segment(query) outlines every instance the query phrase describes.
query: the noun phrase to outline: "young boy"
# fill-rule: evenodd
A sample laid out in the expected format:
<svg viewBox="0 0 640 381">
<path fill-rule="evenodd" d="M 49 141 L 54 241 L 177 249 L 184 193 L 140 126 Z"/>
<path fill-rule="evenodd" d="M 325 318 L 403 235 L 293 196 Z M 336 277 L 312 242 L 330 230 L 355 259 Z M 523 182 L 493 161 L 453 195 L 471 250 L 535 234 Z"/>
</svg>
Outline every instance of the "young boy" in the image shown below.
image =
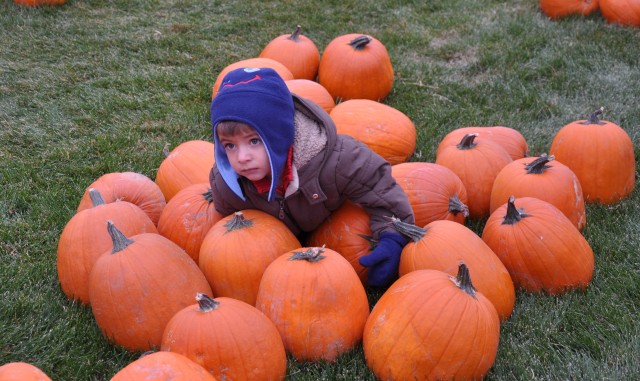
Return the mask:
<svg viewBox="0 0 640 381">
<path fill-rule="evenodd" d="M 281 77 L 271 68 L 244 68 L 231 71 L 225 76 L 211 105 L 212 132 L 215 145 L 215 164 L 210 174 L 214 205 L 221 214 L 228 215 L 240 210 L 249 209 L 261 210 L 279 218 L 303 241 L 304 234 L 313 231 L 348 199 L 360 205 L 370 214 L 372 234 L 380 242 L 371 253 L 360 258 L 360 263 L 368 269 L 368 284 L 375 287 L 387 287 L 397 278 L 400 254 L 408 239 L 395 231 L 388 218 L 394 216 L 408 223 L 414 223 L 414 216 L 406 194 L 391 176 L 391 167 L 384 159 L 372 151 L 364 144 L 350 137 L 337 134 L 335 125 L 327 113 L 315 103 L 291 94 Z"/>
</svg>

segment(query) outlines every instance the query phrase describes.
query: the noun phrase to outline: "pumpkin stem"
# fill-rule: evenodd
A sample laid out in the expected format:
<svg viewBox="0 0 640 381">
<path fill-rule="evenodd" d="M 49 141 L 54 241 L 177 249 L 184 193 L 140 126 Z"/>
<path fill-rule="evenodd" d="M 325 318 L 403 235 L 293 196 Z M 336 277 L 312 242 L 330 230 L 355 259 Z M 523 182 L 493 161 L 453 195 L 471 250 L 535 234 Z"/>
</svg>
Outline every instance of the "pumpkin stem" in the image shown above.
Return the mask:
<svg viewBox="0 0 640 381">
<path fill-rule="evenodd" d="M 94 188 L 90 188 L 89 191 L 89 196 L 91 201 L 93 205 L 93 207 L 106 204 L 101 194 L 98 190 Z"/>
<path fill-rule="evenodd" d="M 126 237 L 115 225 L 110 219 L 107 223 L 107 229 L 110 236 L 112 240 L 113 244 L 112 254 L 115 254 L 123 250 L 128 246 L 134 242 L 134 241 Z"/>
<path fill-rule="evenodd" d="M 600 107 L 600 108 L 590 115 L 588 119 L 583 122 L 582 124 L 586 125 L 593 124 L 604 125 L 605 123 L 600 120 L 599 116 L 603 114 L 604 110 L 604 107 Z"/>
<path fill-rule="evenodd" d="M 207 295 L 203 293 L 197 293 L 195 298 L 198 303 L 200 312 L 208 312 L 214 310 L 219 306 L 220 302 L 217 301 Z"/>
<path fill-rule="evenodd" d="M 469 133 L 471 134 L 466 134 L 456 146 L 457 148 L 462 150 L 475 148 L 474 147 L 478 144 L 473 140 L 480 134 L 476 133 Z"/>
<path fill-rule="evenodd" d="M 515 223 L 528 216 L 523 209 L 517 209 L 515 206 L 515 199 L 514 195 L 511 195 L 508 200 L 507 205 L 507 212 L 503 220 L 502 225 L 508 224 L 509 225 L 515 224 Z"/>
<path fill-rule="evenodd" d="M 413 224 L 406 223 L 399 219 L 395 217 L 391 217 L 392 224 L 396 229 L 397 231 L 413 240 L 415 242 L 417 242 L 424 237 L 428 229 L 417 226 Z"/>
<path fill-rule="evenodd" d="M 309 248 L 305 251 L 297 251 L 293 252 L 293 255 L 288 260 L 305 260 L 309 262 L 317 262 L 327 257 L 321 254 L 325 252 L 325 244 L 321 247 L 315 247 Z"/>
<path fill-rule="evenodd" d="M 169 147 L 170 147 L 170 143 L 166 143 L 163 148 L 162 151 L 165 158 L 169 156 L 170 152 Z"/>
<path fill-rule="evenodd" d="M 369 242 L 369 249 L 367 250 L 371 251 L 376 247 L 379 241 L 375 239 L 371 236 L 363 234 L 359 234 L 359 232 L 357 235 Z"/>
<path fill-rule="evenodd" d="M 547 163 L 555 159 L 554 155 L 549 156 L 543 152 L 540 157 L 529 163 L 524 166 L 528 174 L 540 174 L 544 173 L 546 169 L 551 167 Z"/>
<path fill-rule="evenodd" d="M 466 205 L 459 199 L 457 194 L 456 194 L 449 198 L 449 208 L 448 210 L 452 213 L 457 216 L 458 213 L 462 213 L 465 218 L 469 216 L 469 209 L 467 205 Z"/>
<path fill-rule="evenodd" d="M 203 193 L 202 194 L 202 195 L 207 203 L 209 204 L 213 203 L 213 199 L 212 190 L 210 187 L 207 192 Z"/>
<path fill-rule="evenodd" d="M 475 299 L 476 299 L 476 290 L 472 283 L 470 276 L 469 270 L 464 262 L 460 262 L 458 268 L 458 272 L 455 278 L 451 277 L 452 281 L 462 290 L 464 291 Z"/>
<path fill-rule="evenodd" d="M 363 35 L 362 35 L 355 38 L 348 43 L 354 50 L 363 50 L 372 40 L 369 36 Z"/>
<path fill-rule="evenodd" d="M 233 217 L 224 225 L 227 229 L 227 232 L 240 229 L 247 228 L 253 226 L 253 220 L 246 219 L 241 211 L 239 211 L 234 213 Z"/>
<path fill-rule="evenodd" d="M 297 25 L 295 31 L 287 38 L 295 42 L 297 42 L 299 41 L 299 37 L 301 33 L 301 26 L 299 25 Z"/>
</svg>

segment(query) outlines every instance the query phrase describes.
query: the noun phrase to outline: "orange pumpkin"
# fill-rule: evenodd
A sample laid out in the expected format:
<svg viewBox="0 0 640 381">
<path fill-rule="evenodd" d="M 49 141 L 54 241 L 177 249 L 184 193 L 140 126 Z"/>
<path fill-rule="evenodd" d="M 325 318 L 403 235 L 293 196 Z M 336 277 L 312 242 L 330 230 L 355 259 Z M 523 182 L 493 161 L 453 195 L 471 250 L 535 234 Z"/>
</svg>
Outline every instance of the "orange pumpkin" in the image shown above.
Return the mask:
<svg viewBox="0 0 640 381">
<path fill-rule="evenodd" d="M 24 362 L 11 362 L 0 366 L 0 381 L 52 381 L 50 377 L 37 367 L 31 364 Z"/>
<path fill-rule="evenodd" d="M 329 92 L 319 83 L 308 79 L 293 79 L 285 81 L 285 83 L 291 93 L 310 100 L 314 102 L 324 109 L 329 114 L 335 106 L 335 101 Z"/>
<path fill-rule="evenodd" d="M 204 238 L 211 227 L 224 217 L 217 212 L 213 203 L 210 184 L 206 182 L 188 186 L 176 193 L 163 210 L 157 226 L 159 233 L 177 244 L 187 252 L 196 263 L 198 263 L 200 250 Z"/>
<path fill-rule="evenodd" d="M 336 100 L 365 99 L 376 101 L 383 101 L 391 91 L 394 83 L 394 74 L 390 56 L 384 44 L 372 36 L 357 34 L 346 34 L 334 38 L 325 48 L 321 56 L 318 72 L 318 82 L 323 85 Z"/>
<path fill-rule="evenodd" d="M 227 74 L 235 69 L 244 68 L 260 68 L 267 67 L 276 71 L 284 81 L 294 79 L 294 76 L 286 66 L 276 60 L 268 58 L 255 57 L 257 58 L 252 58 L 240 60 L 226 66 L 218 75 L 213 86 L 211 99 L 213 99 L 217 93 L 222 81 Z"/>
<path fill-rule="evenodd" d="M 342 354 L 352 349 L 361 341 L 365 323 L 369 314 L 369 306 L 366 292 L 356 273 L 346 259 L 331 249 L 306 247 L 284 254 L 271 263 L 265 271 L 261 281 L 256 303 L 256 307 L 268 316 L 274 323 L 279 331 L 287 351 L 299 361 L 323 361 L 333 362 Z"/>
<path fill-rule="evenodd" d="M 128 239 L 113 223 L 109 222 L 107 229 L 113 241 L 113 249 L 101 256 L 94 265 L 89 278 L 89 293 L 92 311 L 97 324 L 108 339 L 130 351 L 146 351 L 160 345 L 165 326 L 175 313 L 191 304 L 191 296 L 201 291 L 211 293 L 207 280 L 194 262 L 181 248 L 171 241 L 156 233 L 137 234 Z"/>
<path fill-rule="evenodd" d="M 468 200 L 466 189 L 458 176 L 448 168 L 438 164 L 423 162 L 409 162 L 392 165 L 392 175 L 407 195 L 415 216 L 415 225 L 424 226 L 433 221 L 444 219 L 464 224 L 469 212 L 467 204 Z"/>
<path fill-rule="evenodd" d="M 66 224 L 59 239 L 57 250 L 57 274 L 63 292 L 68 298 L 77 300 L 83 304 L 89 304 L 89 275 L 96 260 L 112 247 L 112 241 L 106 229 L 107 221 L 111 220 L 118 225 L 125 234 L 132 235 L 144 233 L 157 233 L 156 227 L 147 214 L 135 204 L 124 201 L 105 203 L 99 191 L 90 188 L 88 192 L 94 207 L 77 212 Z"/>
<path fill-rule="evenodd" d="M 165 157 L 158 168 L 155 180 L 164 195 L 167 202 L 179 191 L 193 184 L 208 182 L 210 172 L 215 162 L 214 155 L 214 145 L 212 142 L 200 140 L 190 140 L 182 143 L 169 152 L 168 145 L 164 147 L 163 152 Z"/>
<path fill-rule="evenodd" d="M 457 145 L 451 141 L 436 157 L 436 163 L 445 166 L 454 172 L 464 184 L 468 197 L 469 217 L 475 219 L 486 218 L 489 214 L 491 192 L 495 178 L 502 168 L 512 161 L 511 156 L 501 147 L 487 138 L 483 139 L 479 138 L 477 133 L 471 133 L 464 136 Z"/>
<path fill-rule="evenodd" d="M 585 202 L 598 202 L 604 204 L 612 204 L 627 196 L 633 191 L 635 184 L 635 157 L 633 144 L 628 134 L 619 126 L 612 122 L 598 119 L 603 112 L 602 108 L 590 115 L 589 119 L 572 122 L 561 128 L 554 137 L 548 154 L 555 156 L 556 160 L 568 166 L 577 176 L 581 184 Z"/>
<path fill-rule="evenodd" d="M 565 165 L 555 160 L 554 156 L 544 154 L 539 157 L 529 157 L 516 160 L 506 165 L 497 175 L 492 188 L 490 204 L 490 214 L 500 206 L 507 202 L 510 196 L 521 197 L 534 197 L 549 202 L 561 210 L 579 230 L 583 229 L 586 223 L 585 204 L 580 183 L 576 175 Z"/>
<path fill-rule="evenodd" d="M 405 162 L 412 156 L 416 146 L 417 135 L 415 126 L 408 116 L 393 107 L 367 99 L 353 99 L 337 104 L 330 113 L 331 118 L 335 123 L 338 133 L 350 136 L 364 143 L 372 150 L 384 158 L 392 165 Z"/>
<path fill-rule="evenodd" d="M 301 26 L 297 25 L 293 33 L 281 35 L 271 40 L 264 48 L 258 58 L 269 58 L 277 61 L 281 63 L 290 70 L 295 79 L 300 79 L 315 80 L 320 62 L 320 53 L 315 43 L 309 38 L 301 33 Z"/>
<path fill-rule="evenodd" d="M 358 261 L 360 257 L 369 253 L 374 248 L 375 244 L 373 241 L 369 214 L 360 206 L 350 201 L 346 201 L 339 209 L 335 211 L 318 227 L 312 232 L 307 241 L 308 246 L 320 247 L 325 246 L 337 252 L 347 259 L 358 275 L 363 284 L 366 284 L 367 276 L 367 268 L 361 265 Z"/>
<path fill-rule="evenodd" d="M 214 299 L 201 292 L 195 295 L 197 302 L 177 312 L 167 324 L 162 339 L 162 350 L 179 353 L 198 363 L 219 380 L 283 380 L 286 373 L 287 361 L 285 349 L 279 333 L 272 321 L 253 306 L 232 298 L 221 297 Z"/>
<path fill-rule="evenodd" d="M 77 212 L 94 206 L 89 195 L 89 189 L 95 189 L 99 191 L 106 203 L 117 201 L 127 201 L 137 205 L 145 212 L 156 225 L 166 204 L 165 197 L 161 190 L 155 182 L 143 174 L 132 172 L 115 172 L 102 175 L 95 181 L 87 187 L 83 196 L 77 208 Z"/>
<path fill-rule="evenodd" d="M 516 200 L 512 195 L 507 202 L 492 213 L 485 225 L 482 238 L 501 260 L 509 271 L 516 286 L 532 293 L 543 292 L 556 295 L 575 288 L 584 289 L 590 282 L 594 269 L 594 256 L 590 245 L 569 219 L 557 208 L 548 202 L 532 197 L 523 197 Z"/>
<path fill-rule="evenodd" d="M 599 8 L 604 18 L 610 23 L 621 24 L 619 25 L 640 27 L 640 1 L 636 0 L 599 0 Z"/>
<path fill-rule="evenodd" d="M 446 135 L 440 142 L 436 151 L 436 158 L 444 148 L 452 144 L 458 144 L 463 137 L 468 134 L 475 133 L 479 134 L 477 139 L 488 139 L 502 147 L 511 157 L 514 160 L 529 156 L 529 149 L 527 141 L 521 133 L 514 128 L 501 126 L 476 126 L 472 127 L 461 127 L 453 130 Z"/>
<path fill-rule="evenodd" d="M 255 306 L 256 297 L 261 279 L 266 268 L 271 262 L 284 253 L 301 247 L 300 242 L 284 223 L 275 217 L 259 210 L 244 210 L 223 218 L 213 225 L 207 233 L 202 243 L 199 256 L 199 266 L 210 284 L 214 295 L 235 298 Z"/>
<path fill-rule="evenodd" d="M 438 220 L 430 223 L 423 228 L 394 219 L 393 223 L 397 230 L 412 239 L 404 248 L 401 254 L 399 269 L 400 277 L 417 270 L 430 269 L 442 271 L 455 276 L 460 262 L 466 263 L 477 287 L 493 304 L 502 320 L 506 320 L 512 313 L 515 303 L 515 291 L 513 282 L 507 269 L 493 251 L 475 232 L 463 225 L 449 220 Z"/>
<path fill-rule="evenodd" d="M 367 364 L 380 380 L 482 380 L 495 361 L 499 344 L 500 326 L 498 315 L 491 302 L 474 288 L 467 267 L 461 263 L 455 277 L 436 270 L 417 270 L 399 279 L 383 294 L 374 307 L 365 327 L 363 342 L 364 353 Z"/>
<path fill-rule="evenodd" d="M 185 356 L 177 353 L 166 351 L 161 351 L 141 355 L 143 356 L 130 363 L 113 376 L 109 381 L 131 381 L 154 380 L 189 381 L 214 381 L 217 379 L 209 373 L 201 366 L 196 363 Z"/>
<path fill-rule="evenodd" d="M 19 5 L 23 5 L 33 7 L 44 5 L 59 5 L 64 4 L 66 0 L 14 0 L 14 3 Z"/>
<path fill-rule="evenodd" d="M 599 0 L 540 0 L 540 7 L 543 13 L 552 19 L 556 19 L 572 15 L 583 15 L 585 16 L 590 14 L 599 8 Z"/>
</svg>

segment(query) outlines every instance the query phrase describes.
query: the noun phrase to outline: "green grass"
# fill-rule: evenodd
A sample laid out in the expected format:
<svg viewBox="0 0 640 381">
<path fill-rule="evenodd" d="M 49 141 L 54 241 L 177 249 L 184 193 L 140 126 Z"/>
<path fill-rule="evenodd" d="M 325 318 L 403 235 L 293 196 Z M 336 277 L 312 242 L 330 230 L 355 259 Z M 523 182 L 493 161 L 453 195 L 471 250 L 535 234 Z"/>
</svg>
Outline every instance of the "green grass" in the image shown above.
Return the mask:
<svg viewBox="0 0 640 381">
<path fill-rule="evenodd" d="M 372 34 L 387 46 L 396 72 L 396 83 L 386 103 L 408 114 L 418 129 L 417 155 L 411 160 L 433 161 L 436 145 L 448 131 L 461 126 L 500 125 L 517 128 L 526 138 L 533 154 L 547 152 L 554 134 L 562 125 L 585 116 L 604 105 L 606 119 L 616 122 L 629 133 L 640 158 L 640 29 L 606 24 L 599 13 L 552 22 L 540 13 L 536 1 L 458 0 L 420 1 L 196 1 L 69 0 L 63 7 L 21 8 L 8 1 L 0 2 L 0 314 L 0 364 L 21 360 L 38 366 L 54 380 L 106 380 L 139 355 L 109 344 L 101 335 L 89 308 L 68 301 L 60 290 L 56 270 L 56 247 L 61 231 L 72 216 L 86 186 L 107 172 L 136 171 L 155 179 L 165 142 L 173 146 L 190 139 L 210 139 L 209 108 L 211 89 L 217 75 L 228 63 L 256 56 L 273 37 L 291 32 L 297 23 L 321 50 L 340 33 Z M 630 197 L 613 206 L 588 205 L 585 236 L 595 251 L 596 271 L 588 290 L 555 297 L 519 293 L 512 317 L 503 324 L 497 359 L 487 380 L 640 380 L 640 194 L 637 189 Z M 289 380 L 373 380 L 360 347 L 340 358 L 336 364 L 301 364 L 290 361 Z M 471 221 L 469 226 L 480 232 L 483 221 Z"/>
</svg>

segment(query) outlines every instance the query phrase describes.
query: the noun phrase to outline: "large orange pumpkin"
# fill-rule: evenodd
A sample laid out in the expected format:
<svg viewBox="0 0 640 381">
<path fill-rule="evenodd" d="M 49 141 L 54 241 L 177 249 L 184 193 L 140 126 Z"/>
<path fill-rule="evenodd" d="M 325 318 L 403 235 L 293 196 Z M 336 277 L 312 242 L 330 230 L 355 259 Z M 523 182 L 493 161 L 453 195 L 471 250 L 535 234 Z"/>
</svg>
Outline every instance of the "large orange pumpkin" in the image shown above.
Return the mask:
<svg viewBox="0 0 640 381">
<path fill-rule="evenodd" d="M 185 356 L 177 353 L 166 351 L 160 351 L 151 353 L 144 354 L 138 359 L 130 363 L 113 376 L 109 381 L 140 381 L 144 380 L 189 381 L 216 381 L 216 378 L 209 373 L 204 368 Z"/>
<path fill-rule="evenodd" d="M 344 34 L 333 39 L 325 48 L 321 56 L 318 72 L 318 82 L 323 85 L 336 100 L 365 99 L 376 101 L 383 101 L 391 91 L 394 83 L 394 74 L 390 56 L 384 44 L 372 36 L 357 34 Z"/>
<path fill-rule="evenodd" d="M 320 59 L 320 53 L 315 43 L 308 37 L 301 33 L 301 26 L 297 25 L 293 33 L 281 35 L 273 39 L 264 47 L 259 56 L 261 58 L 269 58 L 277 61 L 281 63 L 290 70 L 295 79 L 300 79 L 315 80 L 317 75 Z"/>
<path fill-rule="evenodd" d="M 487 138 L 479 138 L 477 133 L 471 133 L 464 136 L 459 143 L 452 142 L 445 146 L 436 157 L 436 163 L 445 166 L 454 172 L 464 184 L 468 197 L 469 217 L 475 219 L 486 218 L 489 214 L 491 192 L 495 178 L 501 169 L 512 161 L 511 157 L 503 148 Z"/>
<path fill-rule="evenodd" d="M 235 298 L 255 306 L 256 297 L 262 276 L 268 265 L 274 260 L 286 252 L 301 247 L 300 242 L 282 221 L 271 215 L 259 210 L 243 210 L 223 218 L 211 227 L 204 238 L 201 247 L 199 257 L 199 266 L 210 284 L 214 295 Z"/>
<path fill-rule="evenodd" d="M 112 241 L 106 229 L 107 221 L 111 220 L 118 225 L 122 232 L 128 235 L 132 235 L 144 233 L 157 233 L 156 227 L 147 214 L 135 204 L 124 201 L 105 203 L 99 191 L 90 188 L 89 195 L 93 203 L 93 207 L 76 213 L 66 224 L 59 239 L 57 250 L 57 274 L 63 292 L 68 298 L 77 300 L 83 304 L 89 304 L 89 275 L 96 260 L 112 247 Z"/>
<path fill-rule="evenodd" d="M 482 238 L 507 267 L 515 285 L 530 292 L 544 292 L 555 295 L 574 288 L 586 288 L 592 277 L 594 266 L 594 256 L 590 245 L 569 219 L 557 208 L 548 202 L 532 197 L 521 197 L 516 200 L 512 195 L 507 202 L 492 213 L 485 225 Z"/>
<path fill-rule="evenodd" d="M 572 15 L 588 15 L 599 8 L 599 0 L 540 0 L 540 7 L 543 13 L 552 19 L 556 19 Z"/>
<path fill-rule="evenodd" d="M 175 314 L 167 324 L 162 339 L 162 350 L 180 353 L 202 366 L 219 380 L 235 380 L 239 381 L 262 380 L 281 380 L 285 378 L 287 363 L 286 353 L 281 337 L 273 322 L 253 306 L 233 298 L 219 297 L 214 300 L 205 294 L 199 293 L 195 295 L 197 303 L 186 307 Z"/>
<path fill-rule="evenodd" d="M 608 22 L 622 25 L 640 27 L 640 1 L 636 0 L 599 0 L 599 7 L 603 16 Z"/>
<path fill-rule="evenodd" d="M 334 361 L 342 354 L 352 349 L 361 341 L 365 323 L 369 314 L 369 306 L 366 292 L 353 268 L 344 257 L 329 248 L 307 247 L 284 254 L 271 263 L 265 271 L 261 281 L 256 303 L 256 307 L 268 316 L 275 324 L 283 340 L 286 350 L 298 360 L 305 361 Z"/>
<path fill-rule="evenodd" d="M 363 284 L 366 284 L 367 276 L 367 268 L 361 265 L 358 261 L 360 257 L 369 253 L 375 246 L 370 225 L 370 215 L 360 206 L 350 201 L 346 201 L 339 209 L 331 213 L 327 220 L 325 221 L 312 232 L 307 241 L 308 246 L 319 247 L 325 246 L 337 252 L 347 259 L 357 273 Z"/>
<path fill-rule="evenodd" d="M 535 197 L 549 202 L 560 209 L 573 223 L 579 230 L 583 229 L 586 223 L 585 203 L 580 182 L 575 174 L 565 165 L 555 160 L 554 156 L 544 154 L 538 157 L 529 157 L 516 160 L 506 165 L 497 175 L 491 192 L 490 214 L 500 206 L 507 202 L 511 195 L 518 197 Z"/>
<path fill-rule="evenodd" d="M 415 216 L 415 225 L 424 226 L 433 221 L 444 219 L 464 224 L 469 212 L 467 204 L 468 198 L 465 186 L 457 175 L 448 168 L 438 164 L 423 162 L 409 162 L 392 165 L 392 175 L 407 195 Z"/>
<path fill-rule="evenodd" d="M 333 109 L 330 114 L 331 118 L 335 123 L 338 134 L 348 135 L 364 143 L 372 150 L 384 158 L 392 165 L 407 161 L 415 151 L 417 135 L 415 126 L 409 117 L 400 111 L 385 104 L 365 99 L 351 99 L 338 104 Z"/>
<path fill-rule="evenodd" d="M 519 131 L 511 127 L 499 126 L 472 126 L 457 128 L 448 133 L 440 142 L 436 151 L 436 158 L 444 148 L 452 144 L 458 144 L 465 135 L 473 133 L 478 133 L 478 139 L 487 139 L 499 145 L 515 160 L 525 157 L 529 155 L 529 149 L 527 141 Z"/>
<path fill-rule="evenodd" d="M 430 269 L 442 271 L 455 276 L 460 262 L 466 263 L 477 287 L 493 304 L 502 320 L 506 320 L 512 313 L 515 303 L 515 291 L 513 282 L 507 269 L 493 251 L 475 232 L 463 225 L 449 220 L 435 220 L 423 228 L 395 219 L 393 223 L 397 230 L 412 239 L 404 248 L 401 254 L 399 269 L 400 277 L 417 270 Z"/>
<path fill-rule="evenodd" d="M 200 140 L 192 140 L 181 143 L 169 152 L 167 145 L 163 150 L 165 157 L 158 168 L 155 180 L 163 193 L 167 202 L 179 191 L 190 185 L 207 182 L 209 181 L 209 175 L 215 161 L 214 154 L 214 145 L 212 142 Z"/>
<path fill-rule="evenodd" d="M 265 67 L 273 69 L 284 81 L 294 79 L 294 76 L 288 68 L 283 64 L 271 58 L 266 58 L 256 57 L 241 60 L 230 64 L 224 68 L 218 75 L 213 86 L 212 93 L 212 99 L 214 98 L 226 74 L 236 69 L 245 68 L 263 68 Z"/>
<path fill-rule="evenodd" d="M 103 175 L 87 187 L 77 209 L 79 211 L 93 207 L 93 204 L 89 195 L 89 190 L 94 189 L 98 190 L 106 203 L 117 201 L 127 201 L 137 205 L 145 212 L 156 225 L 166 204 L 164 195 L 159 187 L 153 180 L 142 174 L 134 172 L 111 172 Z"/>
<path fill-rule="evenodd" d="M 108 339 L 132 351 L 146 351 L 159 346 L 165 326 L 174 314 L 192 303 L 192 297 L 198 292 L 212 293 L 204 275 L 190 257 L 178 246 L 168 239 L 156 233 L 146 233 L 127 237 L 110 221 L 107 228 L 113 242 L 113 249 L 101 256 L 94 265 L 89 278 L 89 294 L 92 311 L 97 324 Z"/>
<path fill-rule="evenodd" d="M 324 109 L 329 114 L 335 106 L 335 101 L 329 92 L 319 83 L 311 80 L 303 79 L 293 79 L 285 81 L 285 83 L 290 92 L 299 96 L 310 100 L 314 102 Z"/>
<path fill-rule="evenodd" d="M 461 263 L 455 277 L 437 270 L 418 270 L 400 278 L 385 292 L 375 305 L 365 326 L 363 346 L 367 364 L 380 380 L 482 380 L 493 364 L 497 354 L 500 332 L 500 322 L 494 306 L 483 294 L 474 288 L 465 265 Z"/>
<path fill-rule="evenodd" d="M 37 367 L 29 363 L 23 362 L 11 362 L 0 366 L 0 381 L 52 381 L 50 377 Z"/>
<path fill-rule="evenodd" d="M 633 191 L 635 184 L 635 156 L 633 144 L 628 134 L 619 126 L 612 122 L 598 119 L 603 112 L 602 108 L 590 115 L 589 119 L 572 122 L 564 126 L 555 134 L 549 151 L 549 155 L 554 155 L 557 160 L 570 168 L 579 179 L 586 202 L 598 202 L 604 204 L 612 204 L 627 196 Z"/>
<path fill-rule="evenodd" d="M 206 182 L 188 186 L 180 191 L 168 202 L 161 215 L 157 227 L 159 233 L 177 244 L 182 248 L 198 263 L 200 250 L 204 238 L 211 227 L 223 217 L 215 208 L 212 197 L 210 184 Z"/>
</svg>

